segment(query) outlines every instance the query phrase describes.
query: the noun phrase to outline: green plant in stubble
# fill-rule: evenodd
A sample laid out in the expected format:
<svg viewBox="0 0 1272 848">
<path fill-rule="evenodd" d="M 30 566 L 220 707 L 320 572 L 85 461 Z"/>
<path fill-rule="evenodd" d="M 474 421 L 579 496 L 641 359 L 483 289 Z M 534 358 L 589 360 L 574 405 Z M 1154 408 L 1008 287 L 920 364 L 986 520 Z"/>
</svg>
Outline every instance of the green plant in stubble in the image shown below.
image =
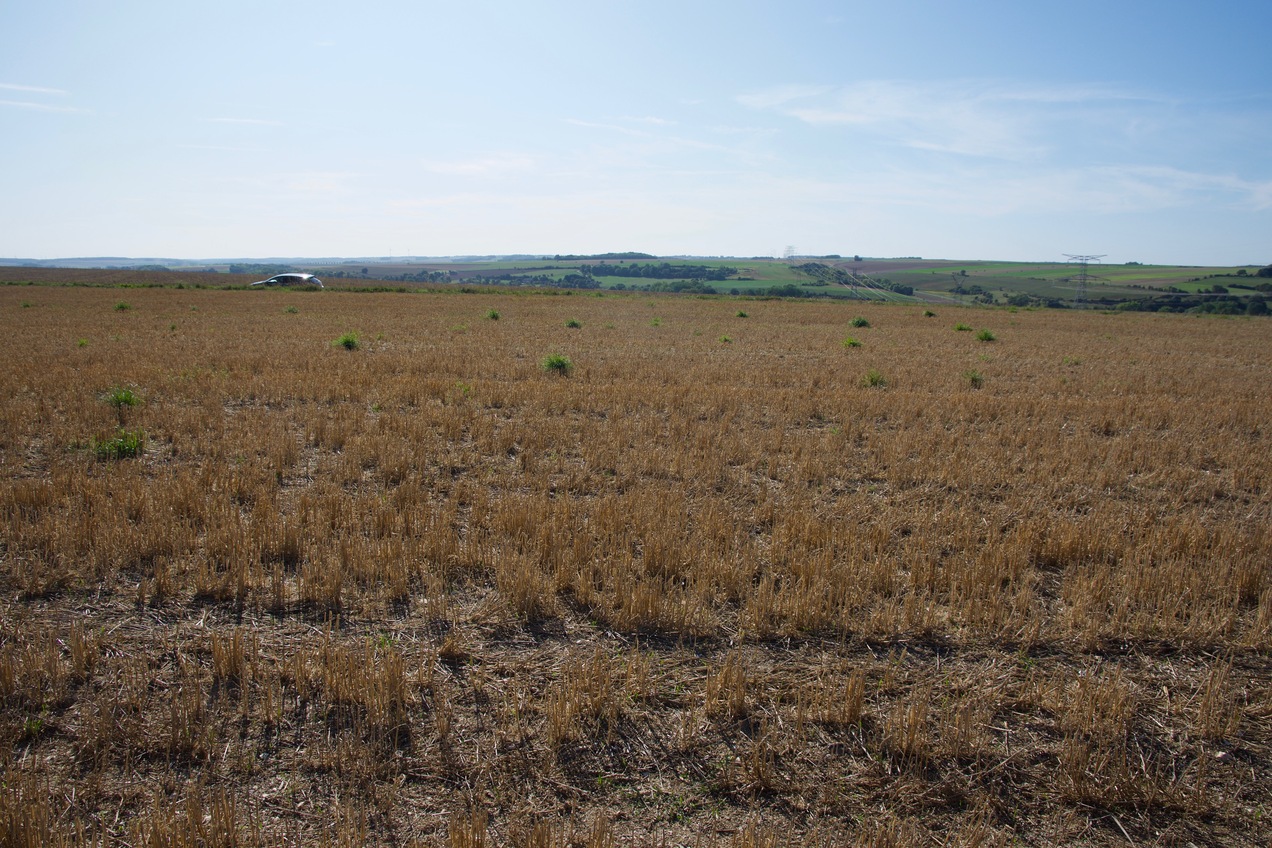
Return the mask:
<svg viewBox="0 0 1272 848">
<path fill-rule="evenodd" d="M 99 442 L 95 440 L 89 444 L 98 460 L 103 461 L 118 460 L 137 457 L 144 452 L 145 436 L 142 430 L 128 431 L 121 428 L 114 437 Z"/>
<path fill-rule="evenodd" d="M 546 372 L 556 374 L 560 376 L 568 376 L 573 368 L 573 363 L 567 356 L 557 353 L 546 355 L 541 362 L 542 369 Z"/>
</svg>

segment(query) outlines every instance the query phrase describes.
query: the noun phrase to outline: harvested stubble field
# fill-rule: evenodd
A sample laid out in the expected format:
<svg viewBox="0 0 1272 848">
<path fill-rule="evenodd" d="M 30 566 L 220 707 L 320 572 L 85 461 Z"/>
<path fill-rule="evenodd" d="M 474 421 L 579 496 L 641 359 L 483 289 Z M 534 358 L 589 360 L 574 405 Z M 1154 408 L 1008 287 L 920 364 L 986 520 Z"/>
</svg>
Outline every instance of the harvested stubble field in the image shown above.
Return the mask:
<svg viewBox="0 0 1272 848">
<path fill-rule="evenodd" d="M 1272 837 L 1272 441 L 1272 322 L 1160 315 L 942 310 L 928 318 L 918 306 L 495 294 L 431 295 L 1 287 L 0 309 L 9 365 L 0 376 L 0 841 L 5 845 L 726 845 L 1267 845 Z M 956 322 L 990 330 L 993 342 L 953 329 Z M 549 353 L 569 357 L 570 370 L 542 367 Z"/>
</svg>

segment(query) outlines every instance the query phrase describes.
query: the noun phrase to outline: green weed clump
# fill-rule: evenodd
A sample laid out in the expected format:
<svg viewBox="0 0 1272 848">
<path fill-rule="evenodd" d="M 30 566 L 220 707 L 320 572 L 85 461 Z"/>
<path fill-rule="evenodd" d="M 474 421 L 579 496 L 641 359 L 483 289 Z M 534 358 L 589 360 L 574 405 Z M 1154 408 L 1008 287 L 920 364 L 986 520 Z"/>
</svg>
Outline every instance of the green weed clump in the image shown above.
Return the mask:
<svg viewBox="0 0 1272 848">
<path fill-rule="evenodd" d="M 856 316 L 851 320 L 850 325 L 855 328 L 866 328 L 870 327 L 870 322 L 864 316 Z"/>
<path fill-rule="evenodd" d="M 963 373 L 964 378 L 972 389 L 979 389 L 983 386 L 984 380 L 983 376 L 977 370 L 969 370 Z"/>
<path fill-rule="evenodd" d="M 105 402 L 117 410 L 138 406 L 141 402 L 139 397 L 130 388 L 117 386 L 107 391 L 104 396 Z"/>
<path fill-rule="evenodd" d="M 742 318 L 748 318 L 749 316 L 747 312 L 743 310 L 737 310 L 735 317 Z"/>
<path fill-rule="evenodd" d="M 573 329 L 578 329 L 582 327 L 582 322 L 575 318 L 570 318 L 565 323 L 565 327 Z"/>
<path fill-rule="evenodd" d="M 500 313 L 496 309 L 492 308 L 487 311 L 486 315 L 486 319 L 496 321 L 500 319 Z"/>
<path fill-rule="evenodd" d="M 97 459 L 101 461 L 119 460 L 137 457 L 144 452 L 145 435 L 142 430 L 128 431 L 121 428 L 114 437 L 100 442 L 96 441 L 92 442 L 90 446 Z"/>
<path fill-rule="evenodd" d="M 562 376 L 568 376 L 573 368 L 573 363 L 568 357 L 562 354 L 548 354 L 541 362 L 541 367 L 545 372 L 552 373 Z"/>
<path fill-rule="evenodd" d="M 287 314 L 297 314 L 299 311 L 297 307 L 293 305 L 288 305 L 283 311 Z"/>
<path fill-rule="evenodd" d="M 131 305 L 124 301 L 118 301 L 114 306 L 115 311 L 124 312 L 132 309 Z"/>
<path fill-rule="evenodd" d="M 886 378 L 877 370 L 871 368 L 863 378 L 862 383 L 863 387 L 870 388 L 886 388 L 887 384 Z"/>
<path fill-rule="evenodd" d="M 728 344 L 732 343 L 732 338 L 727 335 L 722 335 L 718 338 L 721 343 Z"/>
<path fill-rule="evenodd" d="M 976 339 L 983 342 L 991 342 L 995 341 L 996 337 L 992 332 L 987 329 L 981 329 L 976 334 Z"/>
<path fill-rule="evenodd" d="M 336 347 L 341 347 L 346 350 L 353 351 L 359 349 L 360 345 L 360 336 L 355 332 L 346 332 L 336 339 L 332 344 Z"/>
<path fill-rule="evenodd" d="M 936 316 L 936 313 L 930 310 L 926 310 L 923 312 L 923 316 L 928 318 Z"/>
<path fill-rule="evenodd" d="M 960 332 L 970 332 L 973 328 L 967 324 L 961 323 L 956 323 L 954 326 L 954 330 Z"/>
<path fill-rule="evenodd" d="M 862 343 L 857 339 L 849 335 L 848 337 L 844 338 L 841 343 L 844 348 L 853 348 L 860 347 Z"/>
</svg>

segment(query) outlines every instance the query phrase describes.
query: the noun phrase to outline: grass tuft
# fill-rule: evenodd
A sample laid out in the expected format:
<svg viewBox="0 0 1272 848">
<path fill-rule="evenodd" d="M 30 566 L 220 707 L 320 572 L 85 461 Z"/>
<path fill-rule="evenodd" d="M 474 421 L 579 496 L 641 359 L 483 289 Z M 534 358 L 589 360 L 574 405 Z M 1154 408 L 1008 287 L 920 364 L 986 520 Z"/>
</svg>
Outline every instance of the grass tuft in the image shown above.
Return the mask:
<svg viewBox="0 0 1272 848">
<path fill-rule="evenodd" d="M 554 373 L 561 376 L 568 376 L 571 372 L 573 368 L 573 364 L 569 357 L 562 354 L 555 353 L 545 356 L 541 362 L 541 366 L 544 371 L 550 373 Z"/>
<path fill-rule="evenodd" d="M 851 320 L 850 325 L 855 328 L 869 328 L 870 324 L 869 320 L 862 316 L 856 316 Z"/>
<path fill-rule="evenodd" d="M 870 388 L 886 388 L 887 384 L 886 378 L 878 370 L 872 369 L 866 373 L 862 380 L 863 387 Z"/>
<path fill-rule="evenodd" d="M 843 339 L 841 343 L 844 348 L 854 348 L 859 347 L 862 345 L 861 341 L 851 336 L 848 336 Z"/>
<path fill-rule="evenodd" d="M 130 431 L 120 429 L 114 437 L 100 442 L 96 441 L 92 442 L 90 446 L 97 459 L 101 461 L 118 460 L 137 457 L 144 452 L 145 434 L 142 430 Z"/>
<path fill-rule="evenodd" d="M 105 402 L 117 410 L 134 407 L 138 406 L 141 402 L 140 398 L 131 389 L 126 387 L 116 386 L 107 391 L 103 397 Z"/>
<path fill-rule="evenodd" d="M 955 323 L 953 330 L 960 332 L 970 332 L 972 329 L 972 327 L 966 324 L 962 323 Z"/>
<path fill-rule="evenodd" d="M 360 336 L 355 332 L 346 332 L 332 342 L 333 347 L 341 347 L 346 350 L 353 351 L 359 349 L 360 345 Z"/>
<path fill-rule="evenodd" d="M 987 329 L 981 329 L 976 334 L 975 338 L 980 341 L 985 342 L 993 342 L 996 338 L 994 334 Z"/>
<path fill-rule="evenodd" d="M 574 329 L 578 329 L 582 327 L 582 322 L 575 318 L 571 318 L 566 321 L 564 326 L 568 328 Z"/>
</svg>

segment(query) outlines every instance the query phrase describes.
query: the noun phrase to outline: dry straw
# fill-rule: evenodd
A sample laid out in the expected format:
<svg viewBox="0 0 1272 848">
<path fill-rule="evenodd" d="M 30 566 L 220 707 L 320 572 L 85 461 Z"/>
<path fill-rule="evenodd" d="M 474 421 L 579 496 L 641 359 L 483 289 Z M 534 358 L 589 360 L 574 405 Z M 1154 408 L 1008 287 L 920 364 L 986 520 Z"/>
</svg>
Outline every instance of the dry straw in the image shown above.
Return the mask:
<svg viewBox="0 0 1272 848">
<path fill-rule="evenodd" d="M 314 293 L 291 315 L 283 293 L 134 289 L 122 316 L 109 289 L 45 288 L 39 310 L 19 311 L 17 289 L 0 287 L 0 316 L 24 363 L 0 375 L 0 841 L 7 845 L 105 844 L 698 845 L 1269 842 L 1272 776 L 1272 579 L 1267 325 L 1263 321 L 1045 311 L 963 318 L 995 326 L 995 343 L 976 345 L 906 307 L 765 302 L 740 323 L 736 306 L 694 299 L 647 300 L 566 296 Z M 121 428 L 145 434 L 144 451 L 99 462 L 92 445 Z M 842 329 L 859 313 L 870 325 L 867 363 L 844 353 Z M 353 353 L 330 343 L 352 323 L 377 340 Z M 572 367 L 545 374 L 543 356 L 568 342 Z M 114 387 L 128 387 L 143 404 L 103 403 Z"/>
</svg>

